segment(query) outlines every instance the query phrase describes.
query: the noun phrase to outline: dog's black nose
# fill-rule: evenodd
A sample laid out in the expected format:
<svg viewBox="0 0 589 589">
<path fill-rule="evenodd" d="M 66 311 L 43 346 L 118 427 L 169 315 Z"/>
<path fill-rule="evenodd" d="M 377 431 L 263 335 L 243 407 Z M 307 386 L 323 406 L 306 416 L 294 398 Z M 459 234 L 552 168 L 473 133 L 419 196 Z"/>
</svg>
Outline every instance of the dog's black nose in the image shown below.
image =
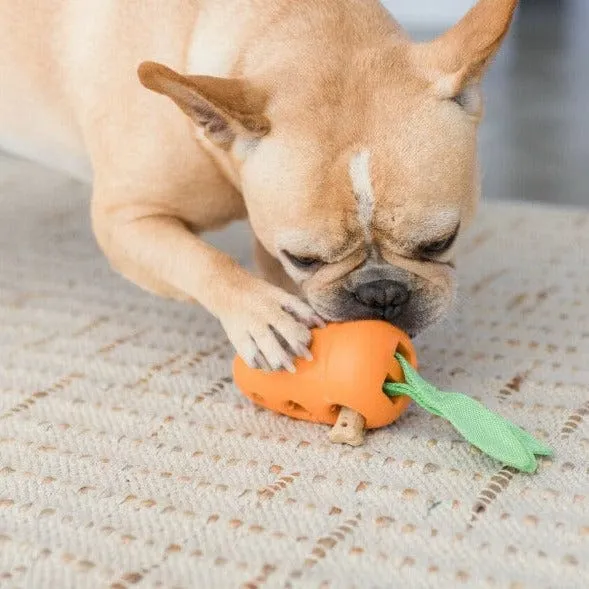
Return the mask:
<svg viewBox="0 0 589 589">
<path fill-rule="evenodd" d="M 382 311 L 386 319 L 392 319 L 399 313 L 403 305 L 407 303 L 410 296 L 410 292 L 406 286 L 400 282 L 389 280 L 378 280 L 360 285 L 355 291 L 355 298 L 363 305 L 373 309 Z"/>
</svg>

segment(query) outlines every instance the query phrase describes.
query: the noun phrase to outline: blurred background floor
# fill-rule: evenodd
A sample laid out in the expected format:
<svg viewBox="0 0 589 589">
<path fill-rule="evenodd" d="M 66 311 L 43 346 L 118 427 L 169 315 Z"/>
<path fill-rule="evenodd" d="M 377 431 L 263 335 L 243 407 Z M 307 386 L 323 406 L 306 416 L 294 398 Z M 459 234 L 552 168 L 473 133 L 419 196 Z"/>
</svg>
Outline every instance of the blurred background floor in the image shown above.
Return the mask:
<svg viewBox="0 0 589 589">
<path fill-rule="evenodd" d="M 489 72 L 485 82 L 486 115 L 481 130 L 480 140 L 484 198 L 536 201 L 589 206 L 589 34 L 589 0 L 520 0 L 520 5 L 508 39 Z M 411 30 L 415 38 L 426 39 L 439 31 Z"/>
</svg>

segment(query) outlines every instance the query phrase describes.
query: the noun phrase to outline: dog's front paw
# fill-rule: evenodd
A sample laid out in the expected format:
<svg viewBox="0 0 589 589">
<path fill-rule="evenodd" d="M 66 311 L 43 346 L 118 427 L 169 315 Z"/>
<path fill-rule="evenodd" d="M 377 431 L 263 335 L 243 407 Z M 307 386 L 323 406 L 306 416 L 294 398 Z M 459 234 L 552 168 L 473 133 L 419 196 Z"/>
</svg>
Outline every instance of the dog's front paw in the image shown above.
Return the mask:
<svg viewBox="0 0 589 589">
<path fill-rule="evenodd" d="M 311 358 L 309 347 L 311 340 L 311 328 L 324 326 L 323 321 L 311 307 L 295 296 L 291 295 L 280 289 L 265 283 L 259 283 L 238 298 L 230 312 L 220 317 L 223 328 L 238 354 L 250 367 L 271 371 L 285 369 L 291 372 L 295 372 L 294 358 L 299 357 Z"/>
</svg>

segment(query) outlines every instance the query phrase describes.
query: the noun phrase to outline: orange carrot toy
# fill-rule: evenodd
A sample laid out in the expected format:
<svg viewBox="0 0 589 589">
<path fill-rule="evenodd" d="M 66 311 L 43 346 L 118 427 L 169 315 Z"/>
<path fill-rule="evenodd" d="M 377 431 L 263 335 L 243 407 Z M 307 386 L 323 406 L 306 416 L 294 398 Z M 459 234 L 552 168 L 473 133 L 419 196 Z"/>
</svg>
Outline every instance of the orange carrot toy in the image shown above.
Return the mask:
<svg viewBox="0 0 589 589">
<path fill-rule="evenodd" d="M 411 399 L 405 396 L 390 398 L 383 394 L 382 385 L 387 380 L 403 382 L 403 372 L 395 356 L 398 351 L 410 364 L 417 368 L 416 354 L 409 338 L 405 333 L 387 323 L 379 321 L 359 321 L 350 323 L 330 324 L 326 328 L 314 330 L 311 350 L 314 360 L 297 359 L 296 363 L 296 373 L 283 372 L 269 373 L 248 367 L 240 358 L 236 358 L 234 365 L 235 382 L 245 395 L 255 403 L 273 411 L 287 415 L 293 418 L 333 425 L 337 424 L 330 437 L 332 441 L 359 445 L 362 441 L 364 428 L 377 428 L 385 426 L 396 420 L 409 406 Z"/>
<path fill-rule="evenodd" d="M 552 453 L 550 448 L 501 416 L 490 411 L 477 401 L 461 393 L 443 392 L 424 380 L 416 371 L 417 364 L 415 352 L 407 335 L 389 324 L 381 321 L 362 321 L 330 325 L 323 329 L 314 330 L 311 350 L 314 360 L 297 359 L 295 373 L 284 372 L 270 373 L 250 368 L 238 357 L 233 365 L 236 385 L 255 403 L 271 410 L 294 418 L 333 425 L 330 435 L 330 441 L 359 446 L 363 441 L 364 429 L 386 426 L 397 419 L 408 407 L 412 400 L 434 415 L 445 418 L 471 443 L 492 457 L 525 472 L 534 472 L 537 467 L 536 455 L 546 456 Z"/>
</svg>

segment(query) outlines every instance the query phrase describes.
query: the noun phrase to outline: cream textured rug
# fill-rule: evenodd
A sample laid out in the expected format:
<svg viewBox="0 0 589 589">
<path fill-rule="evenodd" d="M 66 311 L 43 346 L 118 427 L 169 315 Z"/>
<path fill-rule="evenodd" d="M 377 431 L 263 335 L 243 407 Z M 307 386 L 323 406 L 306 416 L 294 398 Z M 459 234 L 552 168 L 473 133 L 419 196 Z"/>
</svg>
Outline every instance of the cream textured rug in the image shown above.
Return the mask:
<svg viewBox="0 0 589 589">
<path fill-rule="evenodd" d="M 231 385 L 231 350 L 216 323 L 199 309 L 151 297 L 112 274 L 92 240 L 88 219 L 87 189 L 41 167 L 4 158 L 0 168 L 0 587 L 37 589 L 100 588 L 352 588 L 441 587 L 586 589 L 589 577 L 589 213 L 525 206 L 489 205 L 462 248 L 462 299 L 458 316 L 417 342 L 424 375 L 443 388 L 466 391 L 551 444 L 556 452 L 555 460 L 543 460 L 536 476 L 515 474 L 466 445 L 449 425 L 414 408 L 396 425 L 369 435 L 365 447 L 354 449 L 329 445 L 326 429 L 254 409 Z M 217 240 L 242 259 L 250 255 L 246 233 L 238 227 Z"/>
</svg>

